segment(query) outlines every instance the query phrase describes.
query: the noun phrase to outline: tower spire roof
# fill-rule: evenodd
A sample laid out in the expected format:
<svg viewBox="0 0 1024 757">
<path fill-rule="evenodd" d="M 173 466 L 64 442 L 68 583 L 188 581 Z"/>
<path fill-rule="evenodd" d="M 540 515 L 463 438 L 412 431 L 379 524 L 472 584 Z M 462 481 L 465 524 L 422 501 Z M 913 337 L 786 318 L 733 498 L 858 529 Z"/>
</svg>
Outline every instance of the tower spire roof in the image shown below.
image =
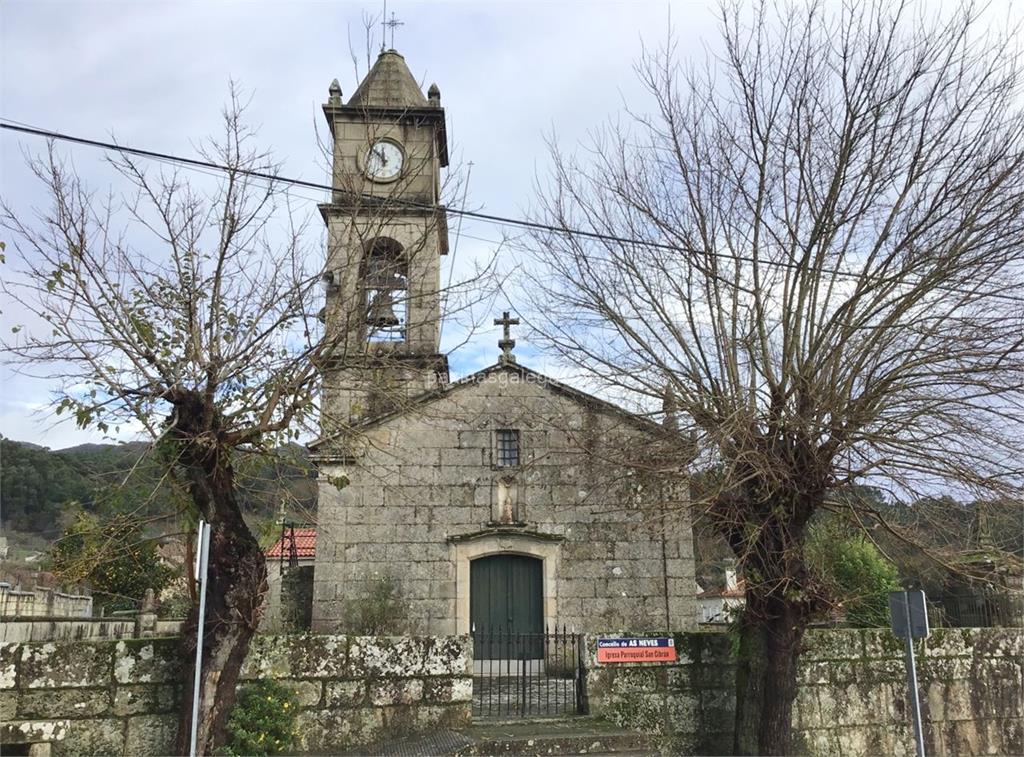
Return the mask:
<svg viewBox="0 0 1024 757">
<path fill-rule="evenodd" d="M 408 68 L 403 57 L 392 48 L 381 52 L 373 66 L 364 78 L 349 101 L 347 106 L 376 107 L 420 107 L 427 106 L 428 102 Z"/>
</svg>

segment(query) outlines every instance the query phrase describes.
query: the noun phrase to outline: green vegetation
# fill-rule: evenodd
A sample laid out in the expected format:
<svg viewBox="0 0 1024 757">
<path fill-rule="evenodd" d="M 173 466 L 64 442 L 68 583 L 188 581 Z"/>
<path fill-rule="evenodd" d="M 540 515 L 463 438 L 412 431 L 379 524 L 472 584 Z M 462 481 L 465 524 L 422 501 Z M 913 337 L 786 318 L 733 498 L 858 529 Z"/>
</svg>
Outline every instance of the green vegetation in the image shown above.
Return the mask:
<svg viewBox="0 0 1024 757">
<path fill-rule="evenodd" d="M 67 528 L 78 509 L 99 515 L 104 519 L 127 513 L 146 523 L 144 530 L 151 537 L 165 530 L 158 520 L 180 514 L 186 500 L 166 475 L 165 450 L 151 451 L 150 445 L 141 442 L 122 444 L 88 444 L 57 451 L 0 438 L 0 496 L 4 505 L 0 514 L 2 526 L 16 545 L 20 532 L 53 541 Z M 240 456 L 236 466 L 239 472 L 240 498 L 243 512 L 254 521 L 273 519 L 283 502 L 289 511 L 299 513 L 300 519 L 311 520 L 309 514 L 315 507 L 315 483 L 304 446 L 286 445 L 265 456 Z"/>
<path fill-rule="evenodd" d="M 376 635 L 400 632 L 408 617 L 408 609 L 401 590 L 400 582 L 390 574 L 367 577 L 361 595 L 347 603 L 346 624 L 350 632 L 362 635 Z"/>
<path fill-rule="evenodd" d="M 24 531 L 55 536 L 60 530 L 62 510 L 66 503 L 73 501 L 88 503 L 90 496 L 90 487 L 81 470 L 67 457 L 41 448 L 0 439 L 0 495 L 3 505 L 0 515 L 3 529 Z"/>
<path fill-rule="evenodd" d="M 135 520 L 122 515 L 103 520 L 94 514 L 80 511 L 51 551 L 52 569 L 57 577 L 66 583 L 87 583 L 93 588 L 94 603 L 109 610 L 136 608 L 147 590 L 152 589 L 156 595 L 167 585 L 175 572 L 161 562 L 154 541 L 143 536 Z"/>
<path fill-rule="evenodd" d="M 171 450 L 139 442 L 123 444 L 88 444 L 57 451 L 0 438 L 0 492 L 2 527 L 15 555 L 49 550 L 49 561 L 40 566 L 52 571 L 61 583 L 87 585 L 93 589 L 96 607 L 107 611 L 134 608 L 149 588 L 159 595 L 176 573 L 159 558 L 158 545 L 171 533 L 182 539 L 192 518 L 190 498 L 167 472 Z M 304 446 L 287 444 L 265 455 L 238 455 L 237 466 L 242 511 L 253 528 L 263 531 L 267 545 L 281 534 L 274 523 L 282 505 L 301 520 L 314 520 L 316 483 Z M 179 592 L 159 608 L 162 614 L 182 617 L 191 602 L 187 592 Z M 295 618 L 296 627 L 308 627 L 308 618 Z M 6 565 L 9 571 L 18 571 L 17 560 Z"/>
<path fill-rule="evenodd" d="M 228 723 L 228 743 L 219 753 L 226 755 L 251 756 L 276 755 L 287 751 L 293 746 L 296 735 L 296 716 L 298 708 L 298 701 L 294 691 L 273 680 L 264 679 L 242 687 Z"/>
<path fill-rule="evenodd" d="M 902 585 L 924 589 L 930 599 L 941 605 L 946 596 L 1001 591 L 1005 586 L 1018 587 L 1024 549 L 1024 523 L 1021 519 L 1021 504 L 1010 500 L 978 500 L 965 502 L 946 496 L 923 498 L 910 502 L 890 502 L 878 489 L 868 486 L 854 486 L 833 492 L 832 499 L 837 509 L 854 508 L 875 512 L 878 516 L 864 519 L 872 523 L 883 522 L 895 529 L 874 527 L 864 546 L 850 545 L 849 551 L 863 554 L 842 559 L 846 565 L 873 563 L 875 556 L 885 564 L 894 563 Z M 722 587 L 724 567 L 733 565 L 731 549 L 705 519 L 698 519 L 694 526 L 696 577 L 704 588 Z M 811 534 L 823 540 L 824 529 L 832 533 L 829 538 L 840 541 L 861 528 L 837 522 L 837 514 L 821 514 L 812 521 Z M 691 482 L 691 499 L 699 500 L 717 480 L 718 472 L 711 469 L 695 474 Z M 821 580 L 837 581 L 830 564 L 838 558 L 820 545 L 816 560 L 825 565 L 815 572 Z M 960 572 L 951 572 L 947 566 L 955 566 Z M 850 593 L 844 590 L 838 595 L 845 598 Z M 939 609 L 937 605 L 935 619 L 939 623 Z"/>
<path fill-rule="evenodd" d="M 838 524 L 818 524 L 810 529 L 806 548 L 809 566 L 819 580 L 826 585 L 842 606 L 847 623 L 856 627 L 884 627 L 889 625 L 888 593 L 901 589 L 897 567 L 883 556 L 876 546 L 860 533 L 850 534 L 850 529 L 841 529 Z"/>
</svg>

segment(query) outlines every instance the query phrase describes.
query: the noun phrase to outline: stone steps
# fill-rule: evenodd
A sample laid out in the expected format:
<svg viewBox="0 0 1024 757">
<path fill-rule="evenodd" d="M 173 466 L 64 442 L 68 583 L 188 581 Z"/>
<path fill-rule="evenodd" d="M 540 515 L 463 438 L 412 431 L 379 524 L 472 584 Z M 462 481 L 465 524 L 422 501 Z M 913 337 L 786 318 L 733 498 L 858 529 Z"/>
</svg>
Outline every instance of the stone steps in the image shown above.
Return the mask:
<svg viewBox="0 0 1024 757">
<path fill-rule="evenodd" d="M 481 723 L 459 732 L 474 742 L 458 750 L 460 757 L 474 755 L 615 755 L 637 755 L 654 753 L 645 734 L 621 729 L 606 722 L 589 718 L 568 718 L 564 719 L 544 719 Z"/>
<path fill-rule="evenodd" d="M 352 755 L 370 755 L 384 757 L 470 757 L 506 755 L 533 757 L 584 755 L 591 757 L 633 757 L 656 754 L 645 734 L 624 730 L 601 720 L 583 717 L 559 719 L 522 719 L 503 721 L 486 721 L 457 731 L 441 730 L 379 743 L 345 753 Z"/>
</svg>

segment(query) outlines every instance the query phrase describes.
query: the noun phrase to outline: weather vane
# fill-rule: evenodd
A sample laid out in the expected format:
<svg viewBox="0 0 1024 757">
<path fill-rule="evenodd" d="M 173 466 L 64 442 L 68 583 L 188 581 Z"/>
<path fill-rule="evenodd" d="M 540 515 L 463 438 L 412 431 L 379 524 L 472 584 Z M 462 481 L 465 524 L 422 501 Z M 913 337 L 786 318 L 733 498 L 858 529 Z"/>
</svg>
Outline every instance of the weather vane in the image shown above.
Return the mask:
<svg viewBox="0 0 1024 757">
<path fill-rule="evenodd" d="M 382 16 L 382 33 L 381 50 L 385 50 L 385 41 L 388 28 L 391 32 L 391 48 L 394 49 L 394 42 L 395 28 L 404 24 L 404 22 L 397 20 L 393 11 L 388 19 L 387 14 L 387 0 L 384 0 L 384 8 Z"/>
</svg>

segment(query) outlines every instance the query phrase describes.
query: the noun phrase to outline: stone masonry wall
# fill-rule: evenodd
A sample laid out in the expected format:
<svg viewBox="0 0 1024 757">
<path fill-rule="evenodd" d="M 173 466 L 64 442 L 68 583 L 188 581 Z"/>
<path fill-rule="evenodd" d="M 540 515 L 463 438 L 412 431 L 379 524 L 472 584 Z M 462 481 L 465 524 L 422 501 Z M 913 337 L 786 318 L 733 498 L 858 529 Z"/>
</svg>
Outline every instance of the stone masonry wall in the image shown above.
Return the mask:
<svg viewBox="0 0 1024 757">
<path fill-rule="evenodd" d="M 297 726 L 301 751 L 330 752 L 389 736 L 436 726 L 450 727 L 468 724 L 471 714 L 471 647 L 467 638 L 395 638 L 296 635 L 256 637 L 243 669 L 243 681 L 271 677 L 296 690 L 300 703 Z M 0 743 L 51 743 L 53 755 L 155 755 L 171 753 L 180 698 L 180 639 L 173 638 L 127 640 L 0 644 Z"/>
<path fill-rule="evenodd" d="M 90 639 L 110 639 L 131 638 L 136 635 L 136 619 L 80 618 L 82 619 L 39 619 L 29 620 L 17 619 L 5 620 L 0 626 L 0 642 L 55 641 L 66 641 Z"/>
<path fill-rule="evenodd" d="M 796 744 L 800 754 L 845 757 L 914 754 L 913 731 L 909 713 L 902 643 L 887 630 L 821 630 L 808 632 L 799 669 L 799 688 L 795 709 Z M 1024 754 L 1024 630 L 990 628 L 986 629 L 939 629 L 917 646 L 919 683 L 928 755 Z M 675 635 L 680 662 L 672 665 L 596 665 L 594 637 L 588 638 L 588 687 L 592 714 L 603 715 L 621 725 L 661 733 L 664 747 L 682 754 L 724 754 L 731 750 L 735 666 L 728 634 L 688 633 Z"/>
<path fill-rule="evenodd" d="M 31 590 L 23 590 L 6 582 L 0 582 L 0 617 L 88 617 L 92 615 L 93 599 L 90 595 L 65 592 L 55 588 L 37 587 Z"/>
<path fill-rule="evenodd" d="M 731 754 L 735 666 L 731 656 L 731 639 L 725 633 L 693 632 L 673 634 L 678 658 L 677 663 L 627 663 L 599 664 L 596 660 L 596 636 L 585 636 L 588 699 L 591 715 L 604 717 L 621 726 L 656 735 L 655 742 L 665 750 L 681 754 Z"/>
<path fill-rule="evenodd" d="M 69 641 L 154 637 L 178 635 L 185 621 L 170 619 L 158 619 L 154 613 L 141 613 L 133 618 L 47 618 L 25 619 L 17 618 L 6 620 L 0 625 L 0 642 L 24 642 Z"/>
<path fill-rule="evenodd" d="M 579 399 L 507 366 L 455 388 L 422 407 L 411 408 L 372 427 L 350 452 L 351 461 L 321 461 L 313 625 L 317 632 L 359 632 L 345 625 L 370 580 L 390 574 L 399 583 L 407 615 L 395 624 L 395 632 L 450 634 L 470 632 L 470 563 L 477 558 L 501 553 L 526 555 L 543 561 L 543 614 L 546 625 L 585 631 L 624 626 L 684 630 L 695 626 L 694 570 L 690 521 L 675 478 L 652 475 L 650 431 L 605 408 Z M 520 430 L 520 464 L 513 469 L 496 466 L 494 432 L 501 428 Z M 345 477 L 350 483 L 338 491 L 327 477 Z"/>
</svg>

